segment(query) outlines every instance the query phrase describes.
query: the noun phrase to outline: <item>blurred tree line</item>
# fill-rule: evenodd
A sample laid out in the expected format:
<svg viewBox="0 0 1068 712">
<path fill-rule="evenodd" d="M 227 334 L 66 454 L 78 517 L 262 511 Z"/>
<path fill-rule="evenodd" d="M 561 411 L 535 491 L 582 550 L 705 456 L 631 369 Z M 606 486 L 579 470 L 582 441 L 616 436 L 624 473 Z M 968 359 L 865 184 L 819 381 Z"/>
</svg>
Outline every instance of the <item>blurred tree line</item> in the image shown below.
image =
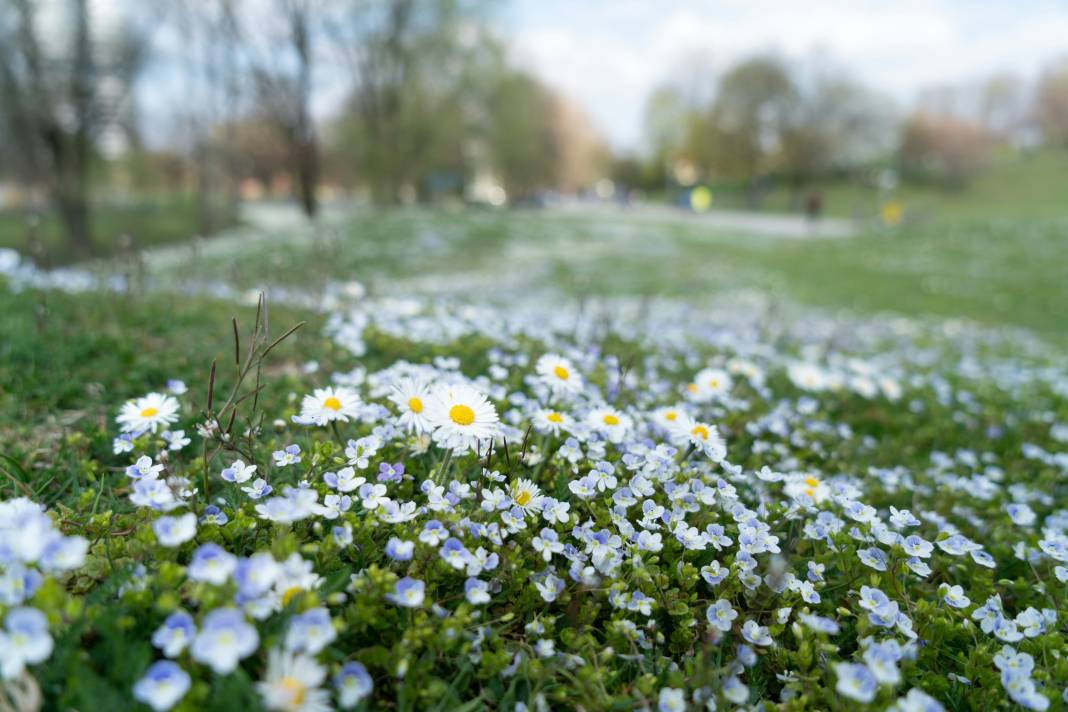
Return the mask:
<svg viewBox="0 0 1068 712">
<path fill-rule="evenodd" d="M 712 80 L 699 65 L 682 68 L 680 81 L 665 84 L 651 94 L 645 108 L 646 154 L 617 156 L 612 169 L 616 182 L 654 193 L 702 183 L 739 186 L 751 207 L 758 207 L 769 183 L 788 186 L 798 208 L 806 190 L 832 179 L 875 175 L 878 170 L 893 169 L 904 179 L 959 189 L 980 173 L 999 149 L 1068 145 L 1068 61 L 1053 62 L 1033 84 L 1013 75 L 998 75 L 973 84 L 929 88 L 923 92 L 914 111 L 902 116 L 892 101 L 852 79 L 847 69 L 820 59 L 788 63 L 776 55 L 757 55 L 739 62 Z"/>
<path fill-rule="evenodd" d="M 94 12 L 91 0 L 0 0 L 0 180 L 14 180 L 30 197 L 59 211 L 72 249 L 87 253 L 92 239 L 92 206 L 104 194 L 189 193 L 196 197 L 201 232 L 208 235 L 223 225 L 240 198 L 294 194 L 309 217 L 317 214 L 324 191 L 358 192 L 381 204 L 451 197 L 495 201 L 528 199 L 547 189 L 580 190 L 596 181 L 608 160 L 607 149 L 580 109 L 510 61 L 504 40 L 492 30 L 490 0 L 176 0 L 123 4 L 121 13 Z M 149 110 L 142 104 L 146 95 L 156 104 Z"/>
<path fill-rule="evenodd" d="M 643 150 L 613 156 L 581 109 L 512 61 L 505 39 L 494 31 L 494 0 L 122 0 L 0 0 L 0 204 L 15 185 L 19 204 L 60 217 L 71 251 L 86 255 L 93 245 L 93 209 L 106 201 L 173 195 L 192 197 L 200 233 L 211 234 L 232 220 L 240 200 L 292 195 L 310 217 L 317 214 L 322 199 L 335 193 L 385 203 L 462 199 L 498 204 L 539 199 L 550 192 L 582 192 L 609 175 L 622 191 L 667 192 L 698 183 L 734 184 L 756 208 L 770 183 L 788 187 L 796 205 L 820 181 L 891 167 L 907 180 L 965 186 L 1002 146 L 1068 145 L 1068 61 L 1051 64 L 1035 83 L 1004 75 L 969 85 L 927 90 L 912 113 L 902 116 L 891 101 L 854 80 L 846 68 L 819 59 L 788 62 L 775 55 L 756 55 L 716 73 L 694 62 L 650 95 L 646 108 L 646 138 Z"/>
</svg>

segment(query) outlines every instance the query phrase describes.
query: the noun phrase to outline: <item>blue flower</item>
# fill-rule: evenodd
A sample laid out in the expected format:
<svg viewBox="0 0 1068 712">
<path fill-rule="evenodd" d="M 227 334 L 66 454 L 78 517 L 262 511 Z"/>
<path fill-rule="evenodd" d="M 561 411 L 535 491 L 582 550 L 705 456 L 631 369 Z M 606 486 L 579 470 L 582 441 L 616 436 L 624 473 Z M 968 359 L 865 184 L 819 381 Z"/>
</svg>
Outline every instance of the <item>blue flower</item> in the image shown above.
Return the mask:
<svg viewBox="0 0 1068 712">
<path fill-rule="evenodd" d="M 188 575 L 192 580 L 206 582 L 216 585 L 220 585 L 226 582 L 237 567 L 237 558 L 215 543 L 207 543 L 200 546 L 194 553 L 187 571 Z"/>
<path fill-rule="evenodd" d="M 491 600 L 489 593 L 489 583 L 475 578 L 468 578 L 465 582 L 465 596 L 469 603 L 473 605 L 481 605 L 487 603 Z"/>
<path fill-rule="evenodd" d="M 414 542 L 402 540 L 396 537 L 390 537 L 386 544 L 385 551 L 386 555 L 395 561 L 408 561 L 412 559 L 414 551 Z"/>
<path fill-rule="evenodd" d="M 162 651 L 166 657 L 175 658 L 186 648 L 196 635 L 196 628 L 192 617 L 184 611 L 176 611 L 168 616 L 163 623 L 154 633 L 151 640 L 154 646 Z"/>
<path fill-rule="evenodd" d="M 205 618 L 191 648 L 192 658 L 211 667 L 217 674 L 229 674 L 236 668 L 239 661 L 255 652 L 259 642 L 259 637 L 255 628 L 246 622 L 244 615 L 239 610 L 232 608 L 222 608 L 211 611 Z"/>
<path fill-rule="evenodd" d="M 424 603 L 425 589 L 425 585 L 423 581 L 407 577 L 405 577 L 396 582 L 394 593 L 387 594 L 386 598 L 399 606 L 413 608 L 419 607 Z"/>
<path fill-rule="evenodd" d="M 285 639 L 285 649 L 292 652 L 305 652 L 314 656 L 337 637 L 329 612 L 324 608 L 313 608 L 295 617 L 291 620 Z"/>
<path fill-rule="evenodd" d="M 162 712 L 171 708 L 184 696 L 189 689 L 191 684 L 190 676 L 175 663 L 171 661 L 158 661 L 150 667 L 142 678 L 137 681 L 133 687 L 133 695 L 139 701 L 149 706 L 157 712 Z"/>
<path fill-rule="evenodd" d="M 876 678 L 864 664 L 844 663 L 838 663 L 834 665 L 837 678 L 836 689 L 838 693 L 850 699 L 864 703 L 869 703 L 874 699 L 878 684 Z"/>
<path fill-rule="evenodd" d="M 36 664 L 44 661 L 50 656 L 53 649 L 53 641 L 48 631 L 48 623 L 45 614 L 33 607 L 19 607 L 8 611 L 5 620 L 4 628 L 0 635 L 0 673 L 8 679 L 19 675 L 26 664 Z"/>
<path fill-rule="evenodd" d="M 384 482 L 398 482 L 402 480 L 405 469 L 403 463 L 396 463 L 392 464 L 383 462 L 379 466 L 378 480 Z"/>
<path fill-rule="evenodd" d="M 353 707 L 373 692 L 373 682 L 364 665 L 358 662 L 353 661 L 345 663 L 334 678 L 334 684 L 338 692 L 338 702 L 341 707 L 347 709 Z"/>
<path fill-rule="evenodd" d="M 272 455 L 275 465 L 281 467 L 301 463 L 301 450 L 298 444 L 292 444 L 287 446 L 282 450 L 274 451 Z"/>
<path fill-rule="evenodd" d="M 214 524 L 220 526 L 225 525 L 229 520 L 228 515 L 215 505 L 207 505 L 202 512 L 199 522 L 202 524 Z"/>
</svg>

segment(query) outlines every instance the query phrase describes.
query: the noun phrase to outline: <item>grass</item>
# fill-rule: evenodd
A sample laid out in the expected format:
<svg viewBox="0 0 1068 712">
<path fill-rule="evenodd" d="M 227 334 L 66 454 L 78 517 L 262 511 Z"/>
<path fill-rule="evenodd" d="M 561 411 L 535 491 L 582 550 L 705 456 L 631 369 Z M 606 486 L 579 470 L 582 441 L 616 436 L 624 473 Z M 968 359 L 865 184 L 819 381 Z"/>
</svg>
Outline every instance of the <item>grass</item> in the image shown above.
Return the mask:
<svg viewBox="0 0 1068 712">
<path fill-rule="evenodd" d="M 435 295 L 505 302 L 590 295 L 674 297 L 699 306 L 710 296 L 756 289 L 823 308 L 972 318 L 993 325 L 1028 326 L 1052 338 L 1064 336 L 1058 306 L 1066 304 L 1064 222 L 951 220 L 848 240 L 795 241 L 709 232 L 698 223 L 637 224 L 627 219 L 523 212 L 364 211 L 313 229 L 206 242 L 193 258 L 178 251 L 146 258 L 146 279 L 178 289 L 193 282 L 298 288 L 312 293 L 332 281 L 360 279 L 380 296 Z M 938 582 L 961 582 L 977 605 L 997 590 L 1014 613 L 1030 605 L 1063 608 L 1013 553 L 1016 542 L 1033 547 L 1037 533 L 1009 522 L 1001 495 L 992 501 L 932 473 L 932 451 L 958 454 L 960 472 L 1033 491 L 1041 514 L 1063 507 L 1065 493 L 1060 470 L 1025 455 L 1024 442 L 1055 449 L 1049 425 L 1068 419 L 1064 397 L 1050 386 L 1054 376 L 1019 355 L 1013 370 L 1042 376 L 1023 387 L 1007 388 L 988 370 L 979 378 L 956 369 L 962 353 L 983 359 L 990 354 L 951 347 L 930 367 L 911 362 L 909 350 L 875 351 L 871 365 L 903 369 L 906 399 L 862 398 L 846 389 L 807 395 L 792 386 L 782 369 L 801 348 L 784 338 L 755 353 L 774 360 L 767 396 L 740 383 L 743 408 L 709 407 L 747 473 L 783 457 L 794 468 L 855 475 L 870 503 L 936 511 L 987 547 L 1000 565 L 990 572 L 936 552 L 937 573 L 927 581 L 866 569 L 855 556 L 859 543 L 842 533 L 834 550 L 803 539 L 796 519 L 747 475 L 733 478 L 747 504 L 764 510 L 793 568 L 818 559 L 828 572 L 821 611 L 842 619 L 843 634 L 814 657 L 812 639 L 774 627 L 777 644 L 745 678 L 753 694 L 777 698 L 787 678 L 776 673 L 801 670 L 796 708 L 847 709 L 857 706 L 833 694 L 832 661 L 852 659 L 862 636 L 874 632 L 852 593 L 863 583 L 882 588 L 905 605 L 924 641 L 915 660 L 902 664 L 903 685 L 880 692 L 879 707 L 910 686 L 921 686 L 956 710 L 1007 704 L 991 660 L 1002 644 L 959 623 L 966 615 L 939 605 Z M 119 404 L 177 377 L 190 385 L 180 426 L 191 432 L 205 405 L 209 367 L 218 364 L 217 393 L 227 393 L 234 377 L 233 318 L 245 346 L 256 309 L 226 300 L 152 292 L 66 294 L 54 291 L 0 289 L 0 499 L 25 494 L 57 511 L 57 523 L 93 541 L 88 562 L 76 576 L 47 584 L 32 602 L 49 613 L 57 643 L 52 658 L 33 670 L 50 708 L 128 708 L 132 686 L 156 656 L 147 637 L 176 606 L 203 614 L 229 600 L 205 584 L 186 581 L 182 566 L 191 550 L 163 549 L 151 527 L 156 514 L 132 508 L 124 468 L 133 458 L 111 452 Z M 592 588 L 565 604 L 545 604 L 528 583 L 546 564 L 526 543 L 502 547 L 501 590 L 481 624 L 490 632 L 476 663 L 462 644 L 475 619 L 405 611 L 383 603 L 398 571 L 426 578 L 433 599 L 460 611 L 462 577 L 431 557 L 401 568 L 380 553 L 388 533 L 414 539 L 419 526 L 389 528 L 365 513 L 344 515 L 357 545 L 334 545 L 323 524 L 267 525 L 218 480 L 210 491 L 232 519 L 226 528 L 202 527 L 200 535 L 243 555 L 270 549 L 280 560 L 299 551 L 324 577 L 322 601 L 338 612 L 339 641 L 329 651 L 331 665 L 352 658 L 368 664 L 377 689 L 365 709 L 506 709 L 542 690 L 553 708 L 634 709 L 666 686 L 719 688 L 731 647 L 697 638 L 711 597 L 729 597 L 745 614 L 769 623 L 778 598 L 754 598 L 734 582 L 713 591 L 697 580 L 697 560 L 672 543 L 625 583 L 657 596 L 656 629 L 666 635 L 652 652 L 653 669 L 601 653 L 634 646 L 610 626 L 619 615 Z M 490 346 L 525 357 L 492 377 L 503 393 L 523 393 L 535 358 L 546 348 L 527 337 L 471 335 L 446 344 L 401 340 L 369 328 L 366 353 L 358 359 L 324 335 L 322 314 L 274 304 L 269 311 L 272 336 L 305 319 L 309 323 L 269 355 L 257 403 L 266 417 L 255 448 L 265 473 L 271 451 L 297 439 L 320 471 L 336 451 L 329 432 L 284 425 L 310 389 L 358 366 L 372 374 L 400 359 L 425 365 L 436 356 L 456 357 L 469 377 L 489 373 Z M 698 366 L 734 353 L 710 344 L 679 350 L 648 336 L 633 343 L 616 337 L 578 342 L 572 352 L 598 354 L 585 375 L 607 394 L 612 374 L 638 364 L 621 390 L 623 402 L 670 403 Z M 268 647 L 283 636 L 279 617 L 262 625 L 263 650 L 228 677 L 182 658 L 196 680 L 181 709 L 261 708 L 253 687 Z M 498 676 L 527 637 L 523 625 L 544 617 L 562 652 L 583 656 L 581 667 L 534 660 L 512 679 Z M 1049 696 L 1060 694 L 1068 665 L 1059 655 L 1063 634 L 1055 629 L 1025 643 Z M 526 439 L 495 465 L 511 477 L 523 474 L 566 496 L 569 468 L 522 462 Z M 377 457 L 404 462 L 417 481 L 446 470 L 452 457 L 391 444 Z M 196 446 L 166 459 L 175 473 L 198 478 L 205 464 Z M 786 434 L 762 431 L 783 406 L 791 413 Z M 130 580 L 135 562 L 143 562 L 145 590 L 115 591 Z M 911 479 L 900 489 L 871 468 L 897 468 Z M 598 522 L 610 522 L 607 504 L 583 505 Z M 352 422 L 336 435 L 366 435 L 372 424 Z M 976 681 L 966 689 L 942 677 L 950 670 Z M 292 484 L 298 474 L 274 468 L 272 482 Z M 355 589 L 344 601 L 334 596 L 351 580 Z M 482 470 L 468 455 L 462 472 Z M 319 605 L 311 593 L 294 605 Z M 403 497 L 421 498 L 410 481 Z M 756 439 L 779 449 L 756 450 Z M 1049 561 L 1040 565 L 1050 587 Z"/>
<path fill-rule="evenodd" d="M 903 183 L 893 194 L 912 216 L 922 219 L 1026 219 L 1064 217 L 1068 212 L 1065 200 L 1068 171 L 1068 150 L 1061 148 L 1048 148 L 1039 150 L 1003 152 L 995 155 L 986 168 L 963 188 L 952 188 L 930 183 Z M 870 217 L 878 214 L 881 198 L 875 189 L 855 181 L 832 180 L 818 186 L 823 197 L 825 214 L 839 217 Z M 771 186 L 759 207 L 771 212 L 791 212 L 797 209 L 788 186 Z M 714 187 L 714 206 L 726 209 L 747 209 L 745 191 L 735 186 Z"/>
<path fill-rule="evenodd" d="M 178 197 L 148 201 L 140 201 L 128 204 L 101 204 L 94 207 L 92 257 L 107 257 L 170 243 L 186 241 L 199 232 L 198 209 L 195 200 Z M 52 210 L 40 215 L 29 215 L 21 210 L 0 210 L 0 247 L 12 248 L 24 254 L 32 256 L 37 263 L 48 266 L 69 264 L 78 258 L 66 246 L 61 221 Z"/>
<path fill-rule="evenodd" d="M 192 274 L 208 282 L 221 280 L 244 288 L 285 285 L 313 291 L 332 281 L 359 280 L 379 294 L 430 293 L 493 299 L 547 291 L 573 296 L 604 295 L 668 296 L 693 300 L 751 290 L 772 294 L 778 300 L 867 313 L 889 312 L 913 316 L 960 317 L 991 326 L 1025 327 L 1057 340 L 1068 335 L 1061 312 L 1068 301 L 1068 287 L 1062 268 L 1068 261 L 1065 219 L 999 220 L 975 219 L 940 220 L 906 225 L 896 230 L 870 232 L 852 239 L 788 239 L 721 233 L 693 221 L 652 223 L 631 221 L 627 214 L 590 216 L 544 212 L 449 212 L 438 210 L 380 211 L 367 210 L 316 230 L 258 235 L 256 242 L 213 242 L 201 246 L 194 257 L 174 252 L 166 260 L 148 260 L 155 279 L 181 284 Z"/>
</svg>

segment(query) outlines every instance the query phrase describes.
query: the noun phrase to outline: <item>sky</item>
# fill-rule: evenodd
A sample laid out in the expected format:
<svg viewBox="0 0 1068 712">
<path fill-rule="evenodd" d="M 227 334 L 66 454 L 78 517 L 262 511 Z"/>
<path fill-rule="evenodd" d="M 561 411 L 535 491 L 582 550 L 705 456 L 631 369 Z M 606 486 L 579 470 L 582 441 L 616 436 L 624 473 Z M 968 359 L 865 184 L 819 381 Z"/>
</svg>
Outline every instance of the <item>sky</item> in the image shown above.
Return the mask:
<svg viewBox="0 0 1068 712">
<path fill-rule="evenodd" d="M 643 106 L 647 96 L 658 85 L 679 76 L 683 68 L 697 68 L 713 84 L 716 74 L 733 62 L 759 52 L 774 52 L 788 60 L 819 56 L 847 69 L 855 77 L 907 107 L 924 87 L 976 81 L 998 72 L 1009 72 L 1032 79 L 1051 59 L 1068 56 L 1068 0 L 738 0 L 510 0 L 499 20 L 512 41 L 515 58 L 586 109 L 597 126 L 617 149 L 635 149 L 641 147 Z"/>
</svg>

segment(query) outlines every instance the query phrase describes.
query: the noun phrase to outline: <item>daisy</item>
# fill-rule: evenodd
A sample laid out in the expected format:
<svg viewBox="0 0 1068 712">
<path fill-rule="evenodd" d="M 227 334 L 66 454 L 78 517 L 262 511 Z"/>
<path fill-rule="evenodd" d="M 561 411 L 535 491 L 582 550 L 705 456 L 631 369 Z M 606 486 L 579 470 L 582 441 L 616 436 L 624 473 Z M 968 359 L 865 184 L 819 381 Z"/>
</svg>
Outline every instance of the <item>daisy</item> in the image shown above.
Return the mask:
<svg viewBox="0 0 1068 712">
<path fill-rule="evenodd" d="M 693 382 L 687 385 L 687 396 L 696 402 L 706 402 L 719 399 L 728 394 L 733 384 L 731 376 L 725 371 L 721 369 L 706 368 L 696 374 Z"/>
<path fill-rule="evenodd" d="M 483 394 L 466 384 L 456 384 L 449 386 L 442 386 L 436 389 L 427 402 L 427 416 L 434 429 L 434 441 L 444 448 L 460 450 L 473 449 L 479 441 L 495 437 L 499 431 L 499 419 L 495 408 Z"/>
<path fill-rule="evenodd" d="M 154 392 L 143 397 L 131 400 L 124 404 L 116 420 L 123 432 L 138 433 L 149 431 L 155 433 L 160 426 L 168 427 L 178 420 L 178 402 L 174 397 Z"/>
<path fill-rule="evenodd" d="M 282 710 L 288 712 L 325 712 L 331 709 L 329 691 L 319 688 L 326 677 L 326 670 L 308 655 L 287 653 L 273 648 L 269 654 L 266 678 L 255 685 L 268 710 Z"/>
<path fill-rule="evenodd" d="M 592 410 L 587 417 L 587 423 L 591 429 L 603 434 L 610 442 L 619 444 L 625 438 L 632 424 L 630 417 L 611 407 L 602 407 Z"/>
<path fill-rule="evenodd" d="M 804 390 L 811 391 L 820 391 L 825 390 L 828 386 L 828 374 L 817 365 L 808 363 L 794 363 L 788 369 L 788 376 L 795 386 Z"/>
<path fill-rule="evenodd" d="M 534 426 L 537 431 L 541 433 L 550 433 L 555 436 L 559 435 L 561 431 L 567 431 L 571 423 L 569 416 L 561 412 L 547 409 L 541 409 L 536 414 L 534 420 Z"/>
<path fill-rule="evenodd" d="M 398 422 L 401 427 L 415 434 L 429 433 L 434 427 L 428 417 L 427 406 L 430 395 L 428 386 L 421 382 L 411 378 L 402 378 L 394 384 L 389 399 L 396 405 L 400 412 Z"/>
<path fill-rule="evenodd" d="M 546 354 L 538 359 L 535 368 L 542 381 L 548 385 L 554 394 L 573 394 L 581 390 L 583 385 L 582 377 L 576 372 L 570 361 L 556 354 Z"/>
<path fill-rule="evenodd" d="M 734 358 L 729 361 L 727 365 L 728 372 L 736 375 L 740 375 L 746 379 L 754 386 L 760 386 L 764 384 L 765 380 L 765 375 L 763 370 L 756 364 L 750 361 L 738 358 Z"/>
<path fill-rule="evenodd" d="M 712 460 L 718 462 L 723 460 L 726 455 L 726 447 L 724 441 L 715 426 L 694 420 L 686 416 L 678 420 L 673 432 L 678 443 L 687 442 Z"/>
<path fill-rule="evenodd" d="M 830 494 L 830 488 L 818 478 L 811 474 L 802 477 L 798 477 L 789 483 L 784 487 L 784 493 L 789 496 L 795 499 L 804 495 L 810 498 L 817 503 L 826 499 Z"/>
<path fill-rule="evenodd" d="M 350 418 L 357 418 L 362 404 L 358 394 L 351 389 L 344 387 L 327 387 L 314 390 L 312 395 L 307 395 L 303 398 L 298 422 L 309 424 L 324 425 L 335 421 L 348 422 Z"/>
<path fill-rule="evenodd" d="M 677 426 L 680 420 L 686 417 L 685 413 L 679 406 L 668 406 L 657 409 L 653 414 L 654 423 L 663 429 L 669 432 L 673 431 Z"/>
<path fill-rule="evenodd" d="M 510 492 L 514 504 L 525 512 L 532 512 L 540 510 L 543 499 L 541 495 L 540 489 L 535 483 L 527 479 L 521 478 L 511 483 Z"/>
</svg>

